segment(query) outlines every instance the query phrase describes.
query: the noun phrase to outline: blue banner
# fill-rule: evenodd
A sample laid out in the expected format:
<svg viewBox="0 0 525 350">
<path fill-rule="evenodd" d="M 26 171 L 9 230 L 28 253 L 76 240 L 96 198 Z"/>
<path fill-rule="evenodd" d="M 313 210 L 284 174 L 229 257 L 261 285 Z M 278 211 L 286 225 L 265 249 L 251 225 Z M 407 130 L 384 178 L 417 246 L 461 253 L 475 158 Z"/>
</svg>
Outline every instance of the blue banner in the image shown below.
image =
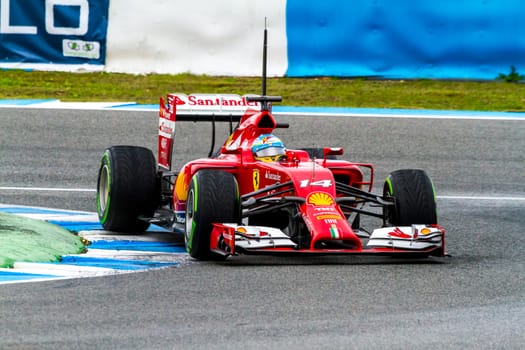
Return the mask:
<svg viewBox="0 0 525 350">
<path fill-rule="evenodd" d="M 33 63 L 56 64 L 84 64 L 105 65 L 106 41 L 109 0 L 0 0 L 0 63 Z"/>
<path fill-rule="evenodd" d="M 287 76 L 339 76 L 346 77 L 369 76 L 385 78 L 438 78 L 495 79 L 499 73 L 508 73 L 512 64 L 520 71 L 525 71 L 525 3 L 521 0 L 443 0 L 439 1 L 417 0 L 400 0 L 396 1 L 378 0 L 371 1 L 309 0 L 288 0 L 286 14 L 288 46 L 288 67 Z"/>
</svg>

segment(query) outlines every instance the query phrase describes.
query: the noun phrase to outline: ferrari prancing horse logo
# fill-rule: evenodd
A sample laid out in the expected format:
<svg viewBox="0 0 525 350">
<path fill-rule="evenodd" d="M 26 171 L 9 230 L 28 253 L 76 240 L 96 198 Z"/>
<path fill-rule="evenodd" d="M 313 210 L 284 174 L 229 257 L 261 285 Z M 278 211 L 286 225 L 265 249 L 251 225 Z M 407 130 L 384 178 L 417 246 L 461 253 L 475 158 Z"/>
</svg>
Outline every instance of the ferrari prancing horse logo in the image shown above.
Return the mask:
<svg viewBox="0 0 525 350">
<path fill-rule="evenodd" d="M 260 181 L 260 176 L 259 171 L 258 169 L 254 169 L 253 172 L 252 177 L 253 175 L 253 185 L 254 191 L 257 191 L 259 189 Z"/>
</svg>

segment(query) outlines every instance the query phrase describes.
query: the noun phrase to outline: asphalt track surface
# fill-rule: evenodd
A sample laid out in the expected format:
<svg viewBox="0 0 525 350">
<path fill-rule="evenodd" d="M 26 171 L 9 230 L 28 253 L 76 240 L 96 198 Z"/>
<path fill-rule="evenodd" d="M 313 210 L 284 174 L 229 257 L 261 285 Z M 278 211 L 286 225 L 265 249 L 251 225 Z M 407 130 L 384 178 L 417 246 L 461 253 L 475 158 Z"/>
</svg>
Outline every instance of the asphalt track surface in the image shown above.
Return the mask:
<svg viewBox="0 0 525 350">
<path fill-rule="evenodd" d="M 328 257 L 306 258 L 236 257 L 224 263 L 193 263 L 177 267 L 131 274 L 36 283 L 0 285 L 0 349 L 223 349 L 227 348 L 264 349 L 411 349 L 434 348 L 461 349 L 522 349 L 525 342 L 525 247 L 524 121 L 329 117 L 280 117 L 292 127 L 278 132 L 288 147 L 344 146 L 346 159 L 374 163 L 378 189 L 389 171 L 402 168 L 423 168 L 432 176 L 437 190 L 440 222 L 447 230 L 448 258 L 413 261 L 385 258 Z M 104 148 L 116 144 L 142 145 L 155 149 L 157 121 L 155 112 L 38 110 L 34 109 L 0 109 L 0 203 L 94 211 L 94 190 L 99 159 Z M 177 164 L 208 153 L 211 128 L 207 124 L 179 123 L 177 127 Z"/>
</svg>

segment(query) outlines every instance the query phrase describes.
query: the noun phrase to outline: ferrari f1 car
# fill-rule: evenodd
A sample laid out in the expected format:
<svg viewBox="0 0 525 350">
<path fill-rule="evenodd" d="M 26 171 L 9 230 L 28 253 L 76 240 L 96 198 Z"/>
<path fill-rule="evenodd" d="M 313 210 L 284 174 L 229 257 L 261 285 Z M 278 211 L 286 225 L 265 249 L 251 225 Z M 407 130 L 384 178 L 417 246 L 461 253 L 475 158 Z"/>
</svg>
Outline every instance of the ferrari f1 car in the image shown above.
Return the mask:
<svg viewBox="0 0 525 350">
<path fill-rule="evenodd" d="M 423 170 L 398 170 L 391 173 L 385 181 L 381 195 L 372 193 L 374 167 L 370 164 L 356 163 L 336 158 L 343 153 L 343 148 L 285 149 L 279 139 L 272 134 L 275 128 L 287 128 L 287 124 L 277 123 L 270 110 L 270 103 L 280 99 L 271 96 L 202 95 L 167 94 L 167 104 L 161 98 L 158 138 L 157 162 L 151 150 L 134 146 L 113 146 L 104 151 L 98 176 L 97 207 L 101 224 L 108 230 L 128 232 L 142 232 L 154 223 L 183 234 L 188 253 L 196 259 L 215 260 L 238 254 L 381 254 L 386 255 L 443 256 L 445 251 L 445 230 L 437 224 L 435 193 L 431 180 Z M 217 153 L 189 162 L 175 173 L 171 168 L 176 121 L 202 121 L 239 123 Z M 378 227 L 370 232 L 359 225 L 364 214 L 378 219 Z"/>
<path fill-rule="evenodd" d="M 431 179 L 423 170 L 409 169 L 393 171 L 385 180 L 381 194 L 372 193 L 374 170 L 372 164 L 356 163 L 341 159 L 343 148 L 287 149 L 273 133 L 276 128 L 288 128 L 287 124 L 277 122 L 271 111 L 272 103 L 281 101 L 280 97 L 266 95 L 264 62 L 263 71 L 263 92 L 260 96 L 167 94 L 167 101 L 160 99 L 157 160 L 150 149 L 133 146 L 113 146 L 104 151 L 98 176 L 97 195 L 97 209 L 101 224 L 107 230 L 126 232 L 143 232 L 153 223 L 184 235 L 187 252 L 194 258 L 202 260 L 218 260 L 240 254 L 293 255 L 353 254 L 426 257 L 445 255 L 445 231 L 437 222 L 435 193 Z M 217 152 L 212 144 L 208 157 L 187 162 L 179 171 L 172 171 L 173 148 L 176 122 L 181 121 L 230 123 L 230 135 Z M 378 221 L 376 228 L 371 230 L 362 227 L 361 218 L 366 215 Z"/>
</svg>

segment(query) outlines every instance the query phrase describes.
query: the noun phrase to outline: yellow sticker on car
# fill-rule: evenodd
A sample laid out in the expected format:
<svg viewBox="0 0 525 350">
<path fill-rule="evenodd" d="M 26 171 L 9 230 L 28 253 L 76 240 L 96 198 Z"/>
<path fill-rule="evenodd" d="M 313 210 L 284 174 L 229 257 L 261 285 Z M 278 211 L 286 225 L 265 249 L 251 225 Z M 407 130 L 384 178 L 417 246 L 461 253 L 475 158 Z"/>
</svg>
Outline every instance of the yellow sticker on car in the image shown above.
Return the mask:
<svg viewBox="0 0 525 350">
<path fill-rule="evenodd" d="M 254 191 L 257 191 L 259 189 L 260 181 L 260 174 L 258 169 L 254 169 L 252 175 L 253 181 L 253 185 Z"/>
</svg>

